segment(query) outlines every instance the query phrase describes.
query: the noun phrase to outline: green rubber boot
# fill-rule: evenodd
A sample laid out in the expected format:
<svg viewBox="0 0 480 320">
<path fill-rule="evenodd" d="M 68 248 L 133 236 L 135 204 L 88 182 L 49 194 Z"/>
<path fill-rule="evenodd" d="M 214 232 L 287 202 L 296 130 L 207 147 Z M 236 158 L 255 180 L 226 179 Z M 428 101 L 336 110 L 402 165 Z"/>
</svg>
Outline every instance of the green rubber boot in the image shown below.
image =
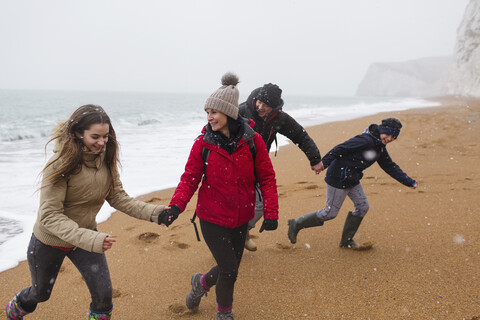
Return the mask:
<svg viewBox="0 0 480 320">
<path fill-rule="evenodd" d="M 345 248 L 355 250 L 367 250 L 373 247 L 373 242 L 369 242 L 362 244 L 356 243 L 353 239 L 364 217 L 360 217 L 352 215 L 352 212 L 349 212 L 345 221 L 341 240 L 340 245 L 341 248 Z"/>
<path fill-rule="evenodd" d="M 292 219 L 288 220 L 289 229 L 288 232 L 288 237 L 291 243 L 294 244 L 296 243 L 297 235 L 300 230 L 304 228 L 308 228 L 317 226 L 321 226 L 325 223 L 319 220 L 317 216 L 316 217 L 316 212 L 311 212 L 300 217 L 296 219 Z"/>
</svg>

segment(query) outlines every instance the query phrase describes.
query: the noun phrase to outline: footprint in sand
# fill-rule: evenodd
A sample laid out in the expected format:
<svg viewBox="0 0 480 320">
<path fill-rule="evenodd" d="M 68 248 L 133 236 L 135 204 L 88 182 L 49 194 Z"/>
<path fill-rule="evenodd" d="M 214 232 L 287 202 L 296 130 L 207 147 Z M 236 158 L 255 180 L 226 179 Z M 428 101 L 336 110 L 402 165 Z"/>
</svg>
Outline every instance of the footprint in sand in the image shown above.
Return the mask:
<svg viewBox="0 0 480 320">
<path fill-rule="evenodd" d="M 194 313 L 199 309 L 195 310 L 189 310 L 185 305 L 179 304 L 170 304 L 168 308 L 170 312 L 176 316 L 180 316 L 181 317 L 187 315 L 189 315 Z"/>
<path fill-rule="evenodd" d="M 170 238 L 170 247 L 173 246 L 177 247 L 181 249 L 186 249 L 190 247 L 188 244 L 177 241 L 175 236 L 174 236 Z"/>
<path fill-rule="evenodd" d="M 277 249 L 286 250 L 292 249 L 292 246 L 291 245 L 287 245 L 280 243 L 276 243 L 276 245 L 275 245 Z"/>
<path fill-rule="evenodd" d="M 150 232 L 147 232 L 140 234 L 138 237 L 139 240 L 145 243 L 151 243 L 160 237 L 160 235 L 156 233 Z"/>
<path fill-rule="evenodd" d="M 114 298 L 118 298 L 125 295 L 125 294 L 122 293 L 121 290 L 117 289 L 113 289 L 112 296 Z"/>
<path fill-rule="evenodd" d="M 317 186 L 319 185 L 311 185 L 304 188 L 308 190 L 320 188 Z"/>
</svg>

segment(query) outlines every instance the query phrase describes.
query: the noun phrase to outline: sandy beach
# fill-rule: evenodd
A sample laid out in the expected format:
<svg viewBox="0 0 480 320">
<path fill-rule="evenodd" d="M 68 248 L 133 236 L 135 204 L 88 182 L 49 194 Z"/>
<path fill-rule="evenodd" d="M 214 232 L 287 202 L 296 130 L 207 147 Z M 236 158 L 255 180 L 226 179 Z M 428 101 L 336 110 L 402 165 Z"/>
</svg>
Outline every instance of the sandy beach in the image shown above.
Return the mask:
<svg viewBox="0 0 480 320">
<path fill-rule="evenodd" d="M 257 228 L 252 232 L 259 249 L 255 252 L 245 252 L 236 285 L 233 311 L 238 319 L 480 319 L 480 171 L 478 162 L 480 153 L 480 100 L 450 97 L 441 99 L 443 106 L 379 114 L 349 121 L 330 123 L 307 129 L 323 155 L 335 145 L 361 132 L 370 124 L 391 116 L 399 118 L 404 126 L 398 140 L 388 145 L 389 152 L 395 162 L 420 185 L 416 190 L 405 187 L 384 173 L 377 164 L 366 170 L 362 183 L 370 203 L 370 208 L 355 238 L 359 242 L 371 241 L 375 243 L 372 250 L 360 252 L 342 249 L 338 246 L 346 214 L 353 207 L 348 198 L 337 218 L 320 227 L 302 230 L 295 245 L 289 244 L 287 220 L 324 207 L 325 201 L 324 173 L 315 176 L 305 156 L 295 145 L 283 146 L 272 160 L 277 176 L 280 210 L 279 227 L 276 231 L 259 234 Z M 207 272 L 215 263 L 204 241 L 197 242 L 190 219 L 196 204 L 195 196 L 184 213 L 168 228 L 137 220 L 117 211 L 98 229 L 114 236 L 118 241 L 107 253 L 114 289 L 114 304 L 113 319 L 213 319 L 216 312 L 215 291 L 203 299 L 196 314 L 185 308 L 185 298 L 190 288 L 190 276 L 196 272 Z M 89 292 L 79 273 L 70 261 L 66 259 L 49 301 L 39 304 L 36 311 L 24 319 L 86 319 L 90 300 Z M 27 262 L 23 262 L 15 268 L 0 273 L 0 300 L 3 306 L 20 290 L 29 285 L 30 279 Z M 153 203 L 168 204 L 174 189 L 167 189 L 139 197 Z M 6 317 L 3 307 L 0 317 Z"/>
</svg>

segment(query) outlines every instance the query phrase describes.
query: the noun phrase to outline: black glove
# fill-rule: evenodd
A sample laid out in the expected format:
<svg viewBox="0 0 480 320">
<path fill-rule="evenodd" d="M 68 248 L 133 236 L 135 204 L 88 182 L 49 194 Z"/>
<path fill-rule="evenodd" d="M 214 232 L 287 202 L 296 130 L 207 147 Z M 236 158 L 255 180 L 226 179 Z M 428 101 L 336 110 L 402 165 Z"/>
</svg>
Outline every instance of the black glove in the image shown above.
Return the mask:
<svg viewBox="0 0 480 320">
<path fill-rule="evenodd" d="M 276 219 L 264 219 L 264 220 L 261 227 L 259 231 L 260 233 L 264 231 L 265 230 L 269 231 L 276 230 L 278 226 L 278 220 Z"/>
<path fill-rule="evenodd" d="M 158 225 L 163 224 L 168 227 L 171 224 L 177 219 L 180 213 L 180 209 L 179 207 L 175 205 L 171 205 L 170 207 L 172 208 L 168 209 L 167 209 L 160 213 L 158 217 Z"/>
</svg>

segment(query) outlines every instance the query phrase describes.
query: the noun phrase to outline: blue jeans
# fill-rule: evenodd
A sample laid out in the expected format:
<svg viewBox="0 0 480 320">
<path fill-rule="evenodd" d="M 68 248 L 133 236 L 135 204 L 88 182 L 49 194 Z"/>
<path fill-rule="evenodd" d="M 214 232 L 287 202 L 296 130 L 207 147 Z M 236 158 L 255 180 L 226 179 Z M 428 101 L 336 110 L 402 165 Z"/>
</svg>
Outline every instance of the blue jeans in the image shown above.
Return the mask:
<svg viewBox="0 0 480 320">
<path fill-rule="evenodd" d="M 50 296 L 61 266 L 65 257 L 69 258 L 79 271 L 87 285 L 91 295 L 92 302 L 90 307 L 93 311 L 100 312 L 105 312 L 111 310 L 113 306 L 112 301 L 112 284 L 105 254 L 94 253 L 78 248 L 72 251 L 66 251 L 46 245 L 41 242 L 32 234 L 28 248 L 27 257 L 33 285 L 22 290 L 18 295 L 18 300 L 21 307 L 26 311 L 33 312 L 39 302 L 43 302 L 48 300 Z"/>
</svg>

